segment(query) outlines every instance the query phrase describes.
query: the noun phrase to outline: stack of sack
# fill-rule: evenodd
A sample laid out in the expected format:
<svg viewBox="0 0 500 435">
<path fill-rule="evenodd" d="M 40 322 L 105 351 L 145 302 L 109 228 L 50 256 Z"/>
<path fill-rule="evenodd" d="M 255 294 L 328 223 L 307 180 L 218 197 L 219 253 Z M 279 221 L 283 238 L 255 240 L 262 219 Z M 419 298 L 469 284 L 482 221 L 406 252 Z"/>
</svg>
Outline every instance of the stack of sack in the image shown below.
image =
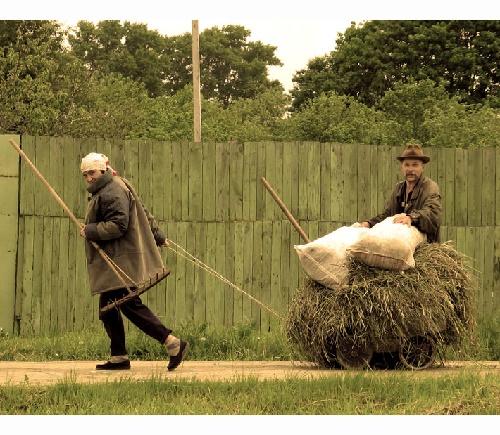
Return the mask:
<svg viewBox="0 0 500 435">
<path fill-rule="evenodd" d="M 329 288 L 339 288 L 347 283 L 348 275 L 348 256 L 351 256 L 370 266 L 383 269 L 400 271 L 415 267 L 414 253 L 416 248 L 426 240 L 426 236 L 414 227 L 399 223 L 395 224 L 394 220 L 398 215 L 389 217 L 370 228 L 365 228 L 356 223 L 349 227 L 345 226 L 307 244 L 294 246 L 304 270 L 311 279 Z"/>
</svg>

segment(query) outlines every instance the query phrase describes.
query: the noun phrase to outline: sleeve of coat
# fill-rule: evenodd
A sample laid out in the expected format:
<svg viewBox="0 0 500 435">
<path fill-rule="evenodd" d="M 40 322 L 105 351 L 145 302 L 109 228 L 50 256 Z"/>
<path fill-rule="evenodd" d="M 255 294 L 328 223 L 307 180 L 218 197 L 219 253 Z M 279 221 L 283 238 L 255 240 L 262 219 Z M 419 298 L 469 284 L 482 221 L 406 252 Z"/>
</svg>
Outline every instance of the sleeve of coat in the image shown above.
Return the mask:
<svg viewBox="0 0 500 435">
<path fill-rule="evenodd" d="M 441 196 L 437 184 L 433 183 L 430 187 L 421 209 L 414 209 L 410 214 L 412 220 L 412 224 L 421 231 L 427 234 L 433 234 L 437 233 L 441 223 L 442 208 L 441 203 Z"/>
<path fill-rule="evenodd" d="M 144 204 L 141 203 L 147 218 L 157 246 L 159 246 L 163 245 L 166 239 L 166 237 L 160 228 L 155 218 L 144 205 Z"/>
<path fill-rule="evenodd" d="M 100 198 L 99 210 L 103 220 L 97 223 L 87 224 L 85 228 L 85 235 L 87 239 L 95 241 L 116 239 L 123 236 L 128 229 L 130 213 L 130 198 L 129 193 L 121 189 L 115 189 L 112 194 L 104 195 Z"/>
</svg>

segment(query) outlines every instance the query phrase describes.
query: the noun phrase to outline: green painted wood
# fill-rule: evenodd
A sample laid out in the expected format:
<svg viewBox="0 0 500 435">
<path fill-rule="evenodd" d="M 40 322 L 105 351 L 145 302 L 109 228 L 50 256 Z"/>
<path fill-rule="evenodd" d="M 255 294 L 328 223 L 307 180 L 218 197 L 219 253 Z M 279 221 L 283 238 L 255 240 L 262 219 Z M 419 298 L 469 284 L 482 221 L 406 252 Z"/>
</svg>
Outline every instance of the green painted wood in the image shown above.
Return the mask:
<svg viewBox="0 0 500 435">
<path fill-rule="evenodd" d="M 358 176 L 357 147 L 353 144 L 343 144 L 343 167 L 344 187 L 345 191 L 344 196 L 344 208 L 343 221 L 352 223 L 358 221 L 358 212 L 357 208 L 358 202 Z"/>
<path fill-rule="evenodd" d="M 49 170 L 46 177 L 52 187 L 58 195 L 62 197 L 63 193 L 64 177 L 64 160 L 62 138 L 56 137 L 50 137 L 49 140 L 50 155 Z M 49 216 L 62 216 L 66 214 L 63 209 L 51 196 L 48 204 L 49 208 Z"/>
<path fill-rule="evenodd" d="M 254 236 L 253 231 L 253 222 L 245 221 L 243 224 L 243 238 L 242 242 L 243 250 L 243 280 L 242 284 L 244 290 L 253 296 L 255 291 L 252 280 L 254 258 L 253 257 L 253 240 Z M 252 301 L 248 297 L 244 296 L 242 300 L 242 322 L 248 324 L 252 322 Z"/>
<path fill-rule="evenodd" d="M 177 298 L 176 286 L 178 271 L 177 265 L 180 258 L 175 253 L 168 249 L 166 259 L 166 266 L 170 269 L 170 274 L 166 279 L 166 292 L 165 303 L 166 323 L 170 325 L 174 326 L 179 324 L 176 309 L 177 305 L 176 296 Z M 177 223 L 173 222 L 167 222 L 167 230 L 168 238 L 178 244 L 177 233 Z"/>
<path fill-rule="evenodd" d="M 189 143 L 189 175 L 188 186 L 189 194 L 188 209 L 189 220 L 194 221 L 200 221 L 203 217 L 203 198 L 202 179 L 203 171 L 202 167 L 203 153 L 202 143 Z"/>
<path fill-rule="evenodd" d="M 230 282 L 234 283 L 235 277 L 235 222 L 229 222 L 225 224 L 225 276 Z M 228 285 L 224 285 L 224 326 L 229 327 L 233 325 L 234 311 L 234 289 Z"/>
<path fill-rule="evenodd" d="M 257 152 L 257 178 L 258 182 L 256 186 L 256 219 L 261 220 L 264 218 L 265 208 L 268 193 L 265 188 L 260 181 L 262 177 L 266 177 L 266 146 L 264 142 L 256 142 Z"/>
<path fill-rule="evenodd" d="M 0 266 L 0 326 L 11 335 L 14 328 L 14 315 L 16 284 L 16 258 L 18 243 L 18 223 L 17 206 L 15 211 L 11 210 L 12 214 L 9 215 L 0 213 L 0 253 L 1 257 Z M 12 177 L 9 184 L 14 184 L 16 188 L 14 192 L 17 198 L 17 177 Z M 7 183 L 0 183 L 0 188 L 1 186 Z"/>
<path fill-rule="evenodd" d="M 229 220 L 229 186 L 230 188 L 229 179 L 230 175 L 229 148 L 229 144 L 217 143 L 216 146 L 216 220 L 219 222 L 223 222 Z"/>
<path fill-rule="evenodd" d="M 494 225 L 495 219 L 495 179 L 496 175 L 495 148 L 482 148 L 482 178 L 481 182 L 482 196 L 482 202 L 481 225 L 486 226 Z"/>
<path fill-rule="evenodd" d="M 478 289 L 477 308 L 479 313 L 482 313 L 484 309 L 484 305 L 487 298 L 485 294 L 484 280 L 484 276 L 485 246 L 485 232 L 484 228 L 475 227 L 471 228 L 470 228 L 474 239 L 474 257 L 475 267 L 478 273 L 478 282 L 479 284 Z"/>
<path fill-rule="evenodd" d="M 283 143 L 279 142 L 274 142 L 275 150 L 276 148 L 275 155 L 276 162 L 275 167 L 275 177 L 278 181 L 277 182 L 277 187 L 280 193 L 279 194 L 281 198 L 283 194 L 283 156 L 284 150 Z M 284 215 L 281 209 L 273 198 L 274 206 L 274 220 L 284 219 Z"/>
<path fill-rule="evenodd" d="M 437 149 L 436 161 L 437 169 L 437 179 L 435 180 L 439 187 L 443 209 L 442 214 L 442 222 L 443 224 L 447 223 L 447 215 L 448 209 L 444 207 L 446 203 L 446 191 L 445 187 L 446 181 L 446 162 L 445 148 L 441 149 Z"/>
<path fill-rule="evenodd" d="M 216 253 L 215 270 L 224 277 L 227 277 L 226 268 L 226 224 L 217 221 L 216 228 Z M 215 304 L 214 302 L 215 310 L 216 325 L 222 327 L 225 325 L 225 286 L 219 279 L 215 286 Z"/>
<path fill-rule="evenodd" d="M 33 162 L 41 174 L 50 182 L 50 149 L 49 145 L 50 139 L 49 137 L 36 137 L 36 162 Z M 34 212 L 37 215 L 44 216 L 48 216 L 50 212 L 51 204 L 53 200 L 46 188 L 37 178 L 34 184 L 35 203 Z"/>
<path fill-rule="evenodd" d="M 262 221 L 262 291 L 260 295 L 261 297 L 260 301 L 267 306 L 271 306 L 271 285 L 272 255 L 272 247 L 273 225 L 272 221 Z M 268 332 L 270 329 L 271 321 L 269 312 L 267 310 L 261 309 L 261 332 Z"/>
<path fill-rule="evenodd" d="M 500 227 L 500 147 L 497 147 L 495 153 L 496 156 L 495 161 L 496 166 L 495 175 L 496 182 L 495 183 L 496 188 L 495 201 L 495 225 Z"/>
<path fill-rule="evenodd" d="M 253 223 L 253 245 L 252 284 L 253 295 L 257 300 L 261 301 L 263 289 L 263 225 L 262 221 L 258 220 Z M 261 320 L 261 309 L 256 303 L 252 301 L 251 308 L 252 323 L 258 328 L 260 328 Z"/>
<path fill-rule="evenodd" d="M 394 186 L 392 174 L 399 169 L 395 162 L 392 161 L 391 147 L 385 146 L 379 147 L 378 160 L 378 165 L 379 171 L 378 182 L 377 207 L 377 211 L 374 216 L 384 211 L 386 203 L 389 198 Z"/>
<path fill-rule="evenodd" d="M 189 168 L 190 164 L 189 159 L 189 143 L 182 143 L 181 150 L 181 195 L 182 199 L 181 208 L 182 211 L 181 216 L 183 221 L 189 221 Z"/>
<path fill-rule="evenodd" d="M 455 208 L 455 149 L 451 148 L 447 148 L 441 151 L 444 157 L 446 167 L 445 170 L 445 178 L 444 185 L 439 186 L 443 196 L 444 221 L 448 225 L 455 225 L 455 214 L 454 216 Z"/>
<path fill-rule="evenodd" d="M 234 235 L 235 244 L 234 253 L 234 283 L 240 288 L 246 291 L 244 283 L 244 254 L 246 248 L 244 244 L 244 224 L 241 222 L 235 222 L 234 227 L 235 234 Z M 243 322 L 243 300 L 247 298 L 240 292 L 234 290 L 233 299 L 233 324 L 238 324 Z"/>
<path fill-rule="evenodd" d="M 342 150 L 342 146 L 339 144 L 332 144 L 331 147 L 330 161 L 331 175 L 330 181 L 331 203 L 331 220 L 337 221 L 343 219 L 344 197 L 344 186 Z"/>
<path fill-rule="evenodd" d="M 21 275 L 22 281 L 17 283 L 17 290 L 16 297 L 19 301 L 19 309 L 20 315 L 19 324 L 20 334 L 31 332 L 32 301 L 33 283 L 34 276 L 33 273 L 33 265 L 34 257 L 33 253 L 34 249 L 34 218 L 31 216 L 26 216 L 22 218 L 24 231 L 23 232 L 23 244 L 21 249 L 22 253 L 23 262 L 19 264 L 18 269 L 22 269 Z"/>
<path fill-rule="evenodd" d="M 213 326 L 221 326 L 218 322 L 217 307 L 216 301 L 219 292 L 217 286 L 222 283 L 211 274 L 206 273 L 206 320 L 208 325 Z M 217 270 L 216 259 L 217 261 L 217 224 L 214 222 L 208 222 L 206 232 L 206 254 L 205 263 L 214 270 Z"/>
<path fill-rule="evenodd" d="M 479 147 L 478 149 L 472 149 L 467 151 L 468 158 L 467 177 L 467 224 L 470 226 L 477 226 L 481 225 L 482 215 L 481 216 L 482 206 L 481 207 L 482 199 L 482 183 L 483 179 L 482 174 L 482 151 Z"/>
<path fill-rule="evenodd" d="M 77 287 L 83 285 L 77 281 L 77 264 L 76 266 L 77 258 L 77 243 L 80 238 L 77 232 L 76 226 L 70 225 L 67 233 L 68 241 L 68 284 L 67 282 L 68 289 L 67 291 L 68 297 L 66 321 L 69 330 L 75 330 L 75 307 L 79 302 L 76 296 L 77 292 L 76 291 Z"/>
<path fill-rule="evenodd" d="M 291 199 L 289 207 L 288 205 L 290 211 L 295 218 L 298 218 L 299 210 L 299 183 L 296 181 L 299 180 L 299 161 L 300 159 L 298 142 L 292 142 L 288 148 L 291 159 L 290 164 L 290 179 L 292 180 L 291 193 Z"/>
<path fill-rule="evenodd" d="M 41 327 L 40 331 L 44 333 L 50 333 L 50 313 L 52 301 L 52 284 L 51 267 L 53 252 L 53 227 L 54 219 L 47 217 L 43 217 L 43 238 L 42 261 L 42 277 L 40 298 L 41 322 L 40 327 Z"/>
<path fill-rule="evenodd" d="M 500 226 L 496 226 L 494 232 L 494 238 L 495 242 L 494 246 L 494 250 L 493 279 L 493 295 L 492 297 L 494 301 L 492 307 L 492 314 L 493 318 L 499 314 L 500 314 L 500 285 L 497 283 L 500 283 Z M 498 159 L 498 152 L 497 157 Z"/>
<path fill-rule="evenodd" d="M 465 149 L 455 149 L 455 196 L 454 209 L 455 225 L 459 226 L 463 226 L 467 225 L 467 180 L 466 176 L 467 172 L 467 155 Z"/>
<path fill-rule="evenodd" d="M 151 202 L 149 205 L 151 212 L 159 222 L 165 220 L 165 204 L 170 193 L 169 184 L 170 170 L 166 169 L 165 162 L 166 148 L 162 142 L 155 141 L 151 142 L 152 152 L 151 196 Z"/>
<path fill-rule="evenodd" d="M 193 263 L 189 261 L 186 261 L 185 272 L 185 317 L 186 321 L 191 322 L 194 320 L 194 309 L 195 299 L 194 295 L 195 291 L 195 275 L 196 271 Z M 192 222 L 186 222 L 187 231 L 186 234 L 186 242 L 185 249 L 197 258 L 200 256 L 196 251 L 196 233 L 195 235 L 196 225 Z"/>
<path fill-rule="evenodd" d="M 281 274 L 281 255 L 282 251 L 281 246 L 281 239 L 282 233 L 281 231 L 282 221 L 274 221 L 272 224 L 272 236 L 271 259 L 271 277 L 270 288 L 271 292 L 270 297 L 270 305 L 274 311 L 280 311 L 281 301 L 280 296 L 282 291 Z M 271 330 L 276 330 L 279 326 L 279 319 L 275 316 L 271 314 L 269 317 L 269 323 Z"/>
<path fill-rule="evenodd" d="M 484 234 L 484 260 L 483 283 L 483 304 L 482 308 L 479 312 L 486 318 L 488 318 L 493 314 L 492 310 L 494 306 L 494 282 L 493 280 L 494 276 L 495 236 L 495 230 L 493 226 L 482 227 Z"/>
<path fill-rule="evenodd" d="M 276 308 L 282 315 L 286 315 L 291 284 L 290 279 L 291 279 L 290 272 L 290 257 L 292 253 L 291 236 L 291 226 L 288 221 L 281 221 L 281 229 L 280 242 L 281 240 L 280 253 L 281 258 L 280 265 L 280 286 L 278 290 L 277 304 Z"/>
<path fill-rule="evenodd" d="M 230 172 L 229 201 L 229 219 L 233 221 L 238 221 L 242 219 L 243 209 L 243 180 L 244 158 L 244 151 L 242 143 L 232 143 L 229 148 L 230 162 L 230 167 L 229 174 Z"/>
<path fill-rule="evenodd" d="M 182 218 L 182 197 L 181 184 L 182 180 L 181 153 L 181 143 L 172 143 L 171 146 L 172 172 L 170 179 L 171 193 L 171 214 L 170 219 L 177 221 L 180 221 Z"/>
<path fill-rule="evenodd" d="M 378 197 L 379 193 L 378 182 L 378 175 L 379 169 L 377 165 L 378 163 L 378 147 L 371 145 L 369 149 L 370 171 L 369 175 L 370 181 L 369 211 L 369 216 L 371 217 L 376 215 L 379 213 L 378 209 Z"/>
<path fill-rule="evenodd" d="M 321 156 L 320 143 L 311 143 L 308 148 L 307 163 L 308 172 L 307 175 L 308 207 L 308 211 L 307 215 L 309 220 L 316 220 L 320 219 L 321 213 L 321 163 L 320 158 Z"/>
<path fill-rule="evenodd" d="M 202 174 L 203 180 L 202 185 L 203 193 L 202 191 L 203 199 L 202 198 L 203 205 L 203 217 L 204 221 L 211 222 L 215 221 L 216 215 L 216 150 L 214 142 L 203 142 L 203 147 Z"/>
<path fill-rule="evenodd" d="M 370 150 L 371 146 L 367 145 L 359 145 L 357 148 L 357 162 L 358 184 L 356 189 L 359 190 L 357 197 L 357 215 L 353 222 L 360 220 L 368 220 L 371 216 L 371 174 L 372 170 L 371 163 L 371 154 Z"/>
<path fill-rule="evenodd" d="M 261 188 L 261 182 L 257 175 L 257 163 L 258 152 L 256 143 L 244 143 L 244 158 L 243 187 L 243 204 L 242 219 L 246 221 L 254 221 L 256 218 L 256 203 L 257 187 Z"/>
<path fill-rule="evenodd" d="M 147 140 L 141 140 L 138 144 L 138 181 L 135 185 L 138 194 L 145 207 L 151 212 L 153 208 L 153 199 L 152 190 L 153 182 L 153 145 L 151 141 Z"/>
<path fill-rule="evenodd" d="M 34 193 L 35 175 L 24 160 L 20 162 L 20 196 L 19 211 L 21 216 L 34 214 L 34 208 L 35 204 L 34 199 L 35 198 Z M 22 136 L 21 147 L 30 160 L 36 161 L 35 156 L 36 149 L 35 144 L 35 138 L 32 136 Z"/>
<path fill-rule="evenodd" d="M 281 174 L 277 170 L 276 148 L 274 142 L 265 142 L 265 177 L 277 194 L 281 197 Z M 263 218 L 266 220 L 274 220 L 277 215 L 276 211 L 277 205 L 273 198 L 266 189 L 262 186 L 264 190 L 264 205 L 265 205 Z"/>
<path fill-rule="evenodd" d="M 186 260 L 182 257 L 178 257 L 176 267 L 176 284 L 175 289 L 176 293 L 175 300 L 176 325 L 178 326 L 187 321 L 186 306 L 187 303 L 186 298 L 186 276 L 188 269 Z M 187 249 L 187 234 L 188 224 L 184 222 L 179 222 L 177 225 L 177 238 L 176 243 L 185 249 Z"/>
<path fill-rule="evenodd" d="M 331 217 L 331 169 L 331 144 L 327 143 L 322 143 L 319 145 L 320 149 L 320 208 L 321 206 L 320 217 L 323 220 L 329 220 Z"/>
<path fill-rule="evenodd" d="M 207 302 L 206 295 L 206 282 L 208 274 L 199 267 L 195 267 L 193 292 L 194 312 L 194 322 L 197 324 L 202 324 L 206 323 L 206 306 Z M 207 224 L 199 222 L 195 224 L 195 254 L 203 263 L 207 264 L 206 251 L 207 247 L 206 236 L 206 232 Z"/>
</svg>

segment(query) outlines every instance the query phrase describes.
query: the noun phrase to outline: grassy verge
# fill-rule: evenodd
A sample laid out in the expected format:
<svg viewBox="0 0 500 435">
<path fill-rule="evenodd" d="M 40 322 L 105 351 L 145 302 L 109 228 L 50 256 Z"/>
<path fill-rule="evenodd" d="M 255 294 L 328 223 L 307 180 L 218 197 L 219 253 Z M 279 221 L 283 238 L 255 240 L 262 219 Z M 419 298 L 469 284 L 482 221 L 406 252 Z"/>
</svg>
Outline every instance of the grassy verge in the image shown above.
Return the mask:
<svg viewBox="0 0 500 435">
<path fill-rule="evenodd" d="M 291 346 L 282 331 L 278 330 L 268 333 L 258 333 L 252 325 L 245 324 L 223 329 L 216 329 L 203 325 L 186 325 L 176 329 L 175 334 L 187 340 L 191 343 L 189 358 L 193 360 L 291 360 L 306 359 L 308 356 L 301 355 Z M 21 337 L 11 337 L 0 333 L 0 360 L 33 361 L 56 360 L 96 360 L 107 359 L 109 355 L 109 341 L 103 328 L 95 326 L 84 331 L 62 333 L 45 336 Z M 458 350 L 448 350 L 444 356 L 447 360 L 500 360 L 500 319 L 493 318 L 481 322 L 478 326 L 475 342 L 466 343 Z M 131 327 L 127 334 L 127 347 L 131 359 L 148 360 L 162 360 L 166 359 L 165 350 L 161 345 L 144 334 L 135 327 Z"/>
<path fill-rule="evenodd" d="M 175 330 L 176 335 L 189 341 L 191 346 L 189 354 L 191 360 L 291 360 L 299 358 L 294 352 L 284 335 L 279 331 L 270 333 L 260 334 L 250 325 L 241 325 L 224 329 L 215 329 L 202 325 L 196 326 L 188 325 Z M 103 328 L 94 328 L 83 331 L 77 332 L 69 332 L 47 336 L 19 337 L 0 337 L 0 360 L 19 361 L 72 360 L 94 360 L 107 359 L 109 355 L 109 340 Z M 127 347 L 131 359 L 148 360 L 166 360 L 165 348 L 154 340 L 147 336 L 133 326 L 127 334 Z"/>
<path fill-rule="evenodd" d="M 179 415 L 215 414 L 220 415 L 285 415 L 294 414 L 331 415 L 346 414 L 350 415 L 369 414 L 458 414 L 493 415 L 497 413 L 500 399 L 500 375 L 482 376 L 465 372 L 454 376 L 435 378 L 423 376 L 380 376 L 375 373 L 362 373 L 350 376 L 309 380 L 290 379 L 279 381 L 259 381 L 247 379 L 232 383 L 214 382 L 163 381 L 158 378 L 140 382 L 122 381 L 105 384 L 77 384 L 69 380 L 50 387 L 14 386 L 0 387 L 0 414 L 46 414 L 111 415 L 115 414 L 154 415 L 174 414 Z"/>
</svg>

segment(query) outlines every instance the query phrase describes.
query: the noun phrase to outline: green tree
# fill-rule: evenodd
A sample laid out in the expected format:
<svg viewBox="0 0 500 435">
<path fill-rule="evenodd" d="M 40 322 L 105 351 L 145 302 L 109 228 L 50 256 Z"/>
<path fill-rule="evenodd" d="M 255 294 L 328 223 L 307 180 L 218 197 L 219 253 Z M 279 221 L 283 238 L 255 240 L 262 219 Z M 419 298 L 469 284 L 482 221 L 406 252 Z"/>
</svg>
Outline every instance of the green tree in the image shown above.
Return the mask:
<svg viewBox="0 0 500 435">
<path fill-rule="evenodd" d="M 395 21 L 369 21 L 359 25 L 354 23 L 336 40 L 336 49 L 322 58 L 312 60 L 307 69 L 298 72 L 294 78 L 295 86 L 292 92 L 294 99 L 293 105 L 295 110 L 319 92 L 333 91 L 340 95 L 349 95 L 368 105 L 373 105 L 397 82 L 407 82 L 412 78 L 417 81 L 429 79 L 437 83 L 443 83 L 448 93 L 459 97 L 461 101 L 469 104 L 480 103 L 499 94 L 500 22 L 495 20 L 453 21 Z"/>
<path fill-rule="evenodd" d="M 106 73 L 114 72 L 143 83 L 151 96 L 173 95 L 192 82 L 192 73 L 191 34 L 186 34 L 169 37 L 148 29 L 146 25 L 132 23 L 125 21 L 123 25 L 118 21 L 102 21 L 95 25 L 86 21 L 80 21 L 73 34 L 68 37 L 73 51 L 91 70 Z M 200 53 L 202 92 L 206 99 L 217 99 L 226 107 L 232 101 L 239 98 L 250 98 L 269 88 L 282 89 L 280 83 L 267 79 L 267 66 L 281 64 L 274 54 L 276 48 L 258 41 L 249 41 L 250 31 L 241 26 L 212 27 L 200 33 Z"/>
<path fill-rule="evenodd" d="M 325 142 L 332 141 L 347 143 L 386 144 L 398 144 L 397 123 L 386 118 L 384 114 L 359 102 L 355 98 L 347 96 L 341 96 L 331 93 L 321 95 L 308 103 L 299 111 L 294 113 L 290 119 L 289 126 L 292 137 L 299 140 L 309 140 Z"/>
</svg>

